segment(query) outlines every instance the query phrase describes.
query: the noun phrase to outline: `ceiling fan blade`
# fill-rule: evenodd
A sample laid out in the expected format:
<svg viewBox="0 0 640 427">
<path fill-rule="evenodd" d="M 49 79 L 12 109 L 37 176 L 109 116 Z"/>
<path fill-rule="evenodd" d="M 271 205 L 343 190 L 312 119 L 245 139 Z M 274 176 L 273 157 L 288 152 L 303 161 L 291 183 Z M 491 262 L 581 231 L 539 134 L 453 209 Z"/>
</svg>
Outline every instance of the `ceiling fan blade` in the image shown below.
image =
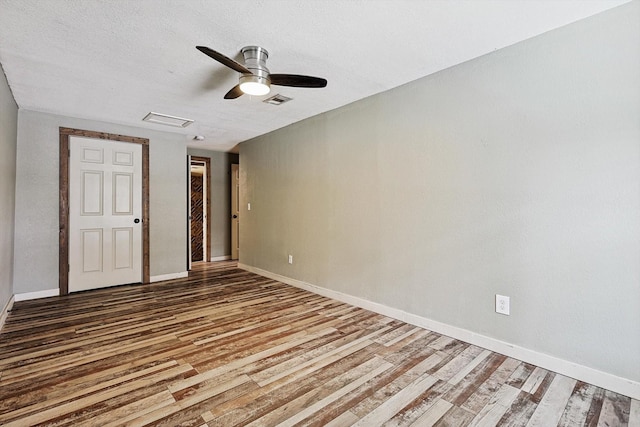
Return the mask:
<svg viewBox="0 0 640 427">
<path fill-rule="evenodd" d="M 275 85 L 284 86 L 298 87 L 309 88 L 322 88 L 327 86 L 327 80 L 322 78 L 302 75 L 290 74 L 270 74 L 271 84 Z"/>
<path fill-rule="evenodd" d="M 239 85 L 235 85 L 230 91 L 225 94 L 224 99 L 235 99 L 243 95 L 243 91 L 241 90 Z"/>
<path fill-rule="evenodd" d="M 238 72 L 245 74 L 252 74 L 251 71 L 239 63 L 228 57 L 205 46 L 196 46 L 197 49 L 208 56 L 228 67 Z"/>
</svg>

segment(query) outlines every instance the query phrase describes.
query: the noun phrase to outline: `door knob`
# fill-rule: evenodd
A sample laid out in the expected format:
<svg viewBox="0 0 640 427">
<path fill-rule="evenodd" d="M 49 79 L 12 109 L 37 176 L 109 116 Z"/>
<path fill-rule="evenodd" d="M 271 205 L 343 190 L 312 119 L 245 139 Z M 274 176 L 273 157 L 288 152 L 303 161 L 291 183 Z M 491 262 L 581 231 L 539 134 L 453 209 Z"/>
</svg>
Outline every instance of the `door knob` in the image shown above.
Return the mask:
<svg viewBox="0 0 640 427">
<path fill-rule="evenodd" d="M 232 217 L 235 219 L 238 218 L 238 217 L 235 213 Z"/>
<path fill-rule="evenodd" d="M 134 221 L 134 223 L 138 224 L 139 222 L 140 224 L 140 219 L 139 218 L 135 218 Z"/>
</svg>

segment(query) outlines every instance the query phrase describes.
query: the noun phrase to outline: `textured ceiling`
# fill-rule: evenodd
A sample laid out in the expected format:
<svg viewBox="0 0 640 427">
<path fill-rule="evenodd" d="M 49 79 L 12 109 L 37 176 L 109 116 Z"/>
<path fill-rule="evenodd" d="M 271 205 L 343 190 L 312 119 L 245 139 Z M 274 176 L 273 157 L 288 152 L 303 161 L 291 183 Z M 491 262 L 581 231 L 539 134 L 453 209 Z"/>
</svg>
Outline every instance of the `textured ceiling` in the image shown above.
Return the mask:
<svg viewBox="0 0 640 427">
<path fill-rule="evenodd" d="M 394 87 L 622 4 L 627 0 L 441 0 L 312 0 L 0 0 L 0 60 L 19 108 L 180 133 L 188 146 L 227 151 L 245 140 Z M 244 96 L 235 100 L 223 100 L 224 94 L 238 82 L 238 74 L 194 49 L 196 45 L 205 45 L 241 62 L 240 49 L 247 45 L 259 45 L 269 50 L 268 68 L 274 73 L 306 74 L 327 78 L 328 86 L 323 89 L 304 89 L 273 86 L 270 96 L 279 93 L 294 100 L 276 107 L 259 101 L 264 98 Z M 151 111 L 192 119 L 196 122 L 184 129 L 142 122 L 142 118 Z M 193 135 L 204 135 L 204 141 L 192 141 Z"/>
</svg>

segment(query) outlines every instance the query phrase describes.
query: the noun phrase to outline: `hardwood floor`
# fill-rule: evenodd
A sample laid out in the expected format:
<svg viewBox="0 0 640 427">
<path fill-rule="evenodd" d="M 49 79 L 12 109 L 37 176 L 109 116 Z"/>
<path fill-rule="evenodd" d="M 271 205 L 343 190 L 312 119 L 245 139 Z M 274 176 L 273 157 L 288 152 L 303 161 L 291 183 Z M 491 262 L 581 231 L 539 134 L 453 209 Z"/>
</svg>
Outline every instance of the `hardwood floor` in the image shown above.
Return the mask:
<svg viewBox="0 0 640 427">
<path fill-rule="evenodd" d="M 235 262 L 197 264 L 189 278 L 142 286 L 125 286 L 51 298 L 16 303 L 0 335 L 0 426 L 66 425 L 109 426 L 124 425 L 199 426 L 271 425 L 358 426 L 489 426 L 498 425 L 521 426 L 636 426 L 640 424 L 640 402 L 451 338 L 237 269 Z"/>
</svg>

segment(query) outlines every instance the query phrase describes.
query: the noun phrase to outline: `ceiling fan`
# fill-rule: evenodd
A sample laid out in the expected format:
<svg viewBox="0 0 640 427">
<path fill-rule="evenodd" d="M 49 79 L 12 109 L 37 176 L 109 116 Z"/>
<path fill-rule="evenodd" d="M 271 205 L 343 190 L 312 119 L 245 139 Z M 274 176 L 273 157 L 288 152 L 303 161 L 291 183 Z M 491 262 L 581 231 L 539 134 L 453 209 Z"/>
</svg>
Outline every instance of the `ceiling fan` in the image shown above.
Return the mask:
<svg viewBox="0 0 640 427">
<path fill-rule="evenodd" d="M 243 65 L 224 55 L 214 50 L 204 46 L 195 46 L 198 50 L 226 66 L 242 74 L 239 79 L 239 84 L 232 88 L 224 97 L 224 99 L 235 99 L 246 93 L 250 95 L 259 96 L 269 94 L 271 85 L 285 86 L 307 88 L 322 88 L 327 86 L 327 80 L 322 78 L 295 74 L 271 74 L 266 65 L 268 54 L 267 50 L 258 46 L 250 46 L 244 47 L 241 51 L 244 57 L 245 64 Z"/>
</svg>

